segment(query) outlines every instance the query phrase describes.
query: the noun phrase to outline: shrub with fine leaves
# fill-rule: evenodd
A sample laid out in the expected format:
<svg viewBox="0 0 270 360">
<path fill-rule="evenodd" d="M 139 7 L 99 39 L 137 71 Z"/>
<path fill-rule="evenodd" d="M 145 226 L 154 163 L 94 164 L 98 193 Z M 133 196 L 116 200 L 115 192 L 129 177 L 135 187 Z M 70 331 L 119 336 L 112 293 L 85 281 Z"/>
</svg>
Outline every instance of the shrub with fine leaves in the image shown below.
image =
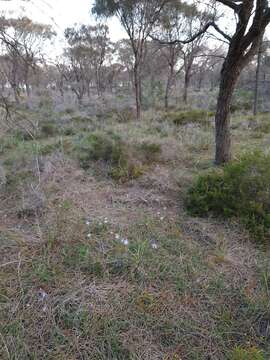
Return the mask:
<svg viewBox="0 0 270 360">
<path fill-rule="evenodd" d="M 195 184 L 190 189 L 187 196 L 186 203 L 187 208 L 190 213 L 197 216 L 206 216 L 210 214 L 227 218 L 237 217 L 258 240 L 266 240 L 270 239 L 270 156 L 259 152 L 255 152 L 244 156 L 238 161 L 226 165 L 223 170 L 216 170 L 208 174 L 200 176 Z"/>
</svg>

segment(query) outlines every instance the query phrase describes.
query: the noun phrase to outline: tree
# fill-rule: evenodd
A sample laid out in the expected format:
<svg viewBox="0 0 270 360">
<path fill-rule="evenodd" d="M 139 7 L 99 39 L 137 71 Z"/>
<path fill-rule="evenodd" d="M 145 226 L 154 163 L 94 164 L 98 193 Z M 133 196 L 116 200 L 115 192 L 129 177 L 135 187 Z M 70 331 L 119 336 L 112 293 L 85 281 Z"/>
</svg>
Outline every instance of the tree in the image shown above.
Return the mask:
<svg viewBox="0 0 270 360">
<path fill-rule="evenodd" d="M 184 86 L 183 97 L 183 101 L 186 105 L 188 102 L 188 91 L 190 86 L 190 82 L 193 74 L 192 70 L 193 68 L 194 62 L 199 53 L 202 49 L 201 45 L 203 36 L 200 36 L 193 42 L 184 46 L 181 50 L 182 57 L 184 65 L 183 64 L 184 76 Z"/>
<path fill-rule="evenodd" d="M 261 41 L 261 44 L 260 44 L 257 56 L 256 77 L 255 82 L 254 97 L 254 101 L 253 112 L 254 116 L 256 116 L 258 112 L 259 91 L 259 84 L 261 72 L 262 59 L 263 51 L 263 41 Z"/>
<path fill-rule="evenodd" d="M 45 42 L 52 39 L 55 34 L 52 30 L 50 25 L 37 23 L 26 17 L 5 19 L 7 18 L 1 17 L 1 28 L 7 41 L 3 41 L 4 47 L 4 51 L 6 54 L 8 67 L 6 73 L 9 82 L 14 92 L 15 101 L 19 103 L 20 87 L 21 82 L 25 86 L 27 94 L 30 95 L 30 88 L 29 79 L 30 71 L 34 69 L 41 57 Z"/>
<path fill-rule="evenodd" d="M 134 58 L 133 70 L 136 106 L 137 119 L 140 119 L 141 115 L 142 91 L 142 67 L 146 51 L 146 41 L 159 18 L 165 6 L 170 0 L 117 0 L 119 1 L 111 0 L 95 0 L 92 12 L 99 16 L 111 16 L 116 15 L 124 28 L 129 38 L 133 52 Z"/>
<path fill-rule="evenodd" d="M 74 57 L 76 53 L 77 63 L 79 60 L 79 56 L 81 56 L 81 60 L 84 60 L 80 64 L 81 71 L 85 70 L 84 74 L 87 85 L 87 90 L 89 90 L 89 86 L 91 81 L 90 74 L 94 73 L 95 80 L 98 96 L 102 93 L 104 85 L 104 79 L 102 79 L 102 72 L 105 60 L 108 60 L 111 46 L 111 43 L 109 39 L 109 31 L 108 26 L 101 24 L 97 24 L 96 26 L 82 25 L 78 28 L 74 27 L 65 29 L 65 36 L 70 46 L 69 53 L 70 59 Z"/>
<path fill-rule="evenodd" d="M 169 99 L 171 91 L 172 86 L 175 81 L 176 76 L 183 70 L 183 66 L 177 69 L 177 65 L 179 61 L 180 55 L 182 51 L 182 44 L 178 43 L 173 43 L 173 39 L 180 38 L 183 27 L 183 17 L 185 11 L 185 7 L 183 8 L 182 4 L 178 3 L 176 7 L 169 6 L 160 18 L 157 28 L 156 32 L 162 34 L 162 36 L 169 43 L 161 46 L 161 55 L 165 58 L 168 68 L 166 83 L 165 88 L 165 96 L 164 100 L 165 104 L 165 109 L 167 110 L 169 106 Z"/>
<path fill-rule="evenodd" d="M 215 161 L 218 166 L 231 160 L 230 114 L 230 107 L 234 90 L 238 79 L 243 69 L 251 60 L 257 52 L 265 32 L 265 30 L 270 21 L 270 10 L 267 0 L 247 0 L 239 1 L 219 0 L 218 2 L 232 10 L 237 18 L 236 30 L 232 36 L 225 34 L 222 35 L 229 41 L 229 49 L 222 67 L 221 74 L 219 94 L 217 104 L 217 109 L 215 121 L 216 127 L 216 150 Z"/>
<path fill-rule="evenodd" d="M 265 30 L 270 21 L 270 8 L 267 0 L 215 0 L 208 4 L 208 8 L 214 9 L 211 20 L 206 22 L 194 35 L 187 39 L 178 39 L 172 43 L 188 44 L 194 41 L 200 36 L 211 28 L 213 28 L 224 38 L 228 45 L 228 50 L 223 63 L 221 72 L 220 81 L 219 93 L 217 101 L 217 107 L 215 119 L 215 139 L 216 143 L 215 164 L 221 165 L 227 162 L 231 159 L 230 113 L 230 108 L 234 91 L 238 80 L 241 73 L 257 52 L 265 32 Z M 227 34 L 218 26 L 217 19 L 218 19 L 217 12 L 219 6 L 223 6 L 227 10 L 232 11 L 236 21 L 236 25 L 233 34 Z"/>
<path fill-rule="evenodd" d="M 129 40 L 125 39 L 122 39 L 115 44 L 115 49 L 118 61 L 123 66 L 124 70 L 124 72 L 128 75 L 127 84 L 128 89 L 129 89 L 134 85 L 133 72 L 133 53 Z"/>
<path fill-rule="evenodd" d="M 209 17 L 207 12 L 198 10 L 197 4 L 188 4 L 188 3 L 175 0 L 171 0 L 167 5 L 160 17 L 157 28 L 150 36 L 155 40 L 156 39 L 162 37 L 163 41 L 164 49 L 167 50 L 167 56 L 165 55 L 167 59 L 169 69 L 165 93 L 165 108 L 168 108 L 168 99 L 170 92 L 170 88 L 174 81 L 177 74 L 184 72 L 184 83 L 183 100 L 186 104 L 188 100 L 188 91 L 192 75 L 192 69 L 196 57 L 201 50 L 201 46 L 202 40 L 205 34 L 202 33 L 194 39 L 194 41 L 184 44 L 180 42 L 174 42 L 173 39 L 179 39 L 184 37 L 188 38 L 192 37 L 194 30 L 198 25 L 207 21 Z M 178 69 L 176 73 L 174 71 L 178 64 Z"/>
</svg>

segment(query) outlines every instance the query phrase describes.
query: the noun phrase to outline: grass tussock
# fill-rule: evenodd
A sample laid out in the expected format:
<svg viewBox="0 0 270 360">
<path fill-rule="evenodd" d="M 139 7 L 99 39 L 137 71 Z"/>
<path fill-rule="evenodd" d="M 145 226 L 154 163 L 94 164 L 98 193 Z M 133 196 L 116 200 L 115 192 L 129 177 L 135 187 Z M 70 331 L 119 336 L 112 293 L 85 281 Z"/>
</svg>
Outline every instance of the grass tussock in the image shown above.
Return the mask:
<svg viewBox="0 0 270 360">
<path fill-rule="evenodd" d="M 187 111 L 171 112 L 167 114 L 167 118 L 168 120 L 173 122 L 176 126 L 181 126 L 189 124 L 194 124 L 198 125 L 203 126 L 209 125 L 211 119 L 214 115 L 215 114 L 204 110 L 189 110 Z"/>
<path fill-rule="evenodd" d="M 131 179 L 135 179 L 142 175 L 142 168 L 138 165 L 135 162 L 132 158 L 128 145 L 123 142 L 120 136 L 113 133 L 107 133 L 98 131 L 100 132 L 91 133 L 80 136 L 75 140 L 75 151 L 77 154 L 80 164 L 83 169 L 89 169 L 93 164 L 93 162 L 103 162 L 106 166 L 107 170 L 107 174 L 111 176 L 115 181 L 124 182 Z"/>
</svg>

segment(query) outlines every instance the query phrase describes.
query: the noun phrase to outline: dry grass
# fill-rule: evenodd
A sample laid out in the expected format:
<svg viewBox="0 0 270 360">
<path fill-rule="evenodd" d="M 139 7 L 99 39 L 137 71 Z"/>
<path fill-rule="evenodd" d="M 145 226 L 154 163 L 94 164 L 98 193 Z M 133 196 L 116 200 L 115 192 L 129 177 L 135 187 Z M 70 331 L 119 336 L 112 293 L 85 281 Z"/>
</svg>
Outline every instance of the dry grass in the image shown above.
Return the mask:
<svg viewBox="0 0 270 360">
<path fill-rule="evenodd" d="M 83 171 L 74 157 L 70 146 L 60 146 L 46 154 L 34 153 L 28 142 L 14 143 L 9 149 L 2 152 L 2 160 L 8 159 L 7 176 L 10 182 L 1 194 L 0 243 L 1 253 L 0 278 L 0 359 L 72 359 L 163 360 L 234 359 L 232 353 L 237 346 L 247 352 L 252 348 L 264 353 L 265 359 L 269 358 L 270 320 L 269 285 L 270 281 L 269 253 L 259 249 L 249 241 L 248 235 L 237 224 L 191 218 L 186 215 L 182 203 L 185 192 L 195 175 L 211 167 L 212 147 L 212 127 L 202 129 L 189 126 L 177 127 L 162 120 L 162 112 L 153 117 L 148 112 L 141 123 L 116 123 L 111 119 L 91 126 L 119 133 L 134 149 L 144 141 L 161 146 L 162 151 L 158 159 L 145 167 L 145 174 L 140 178 L 121 185 L 108 178 L 100 178 L 93 169 Z M 45 196 L 42 209 L 17 219 L 22 190 L 30 183 Z M 239 152 L 252 137 L 255 147 L 260 143 L 240 126 L 233 130 Z M 28 174 L 21 175 L 22 165 L 28 169 Z M 38 156 L 40 168 L 37 173 L 35 160 Z M 55 137 L 39 144 L 58 141 Z M 72 135 L 63 137 L 68 142 L 72 141 Z M 85 124 L 76 131 L 84 131 Z"/>
</svg>

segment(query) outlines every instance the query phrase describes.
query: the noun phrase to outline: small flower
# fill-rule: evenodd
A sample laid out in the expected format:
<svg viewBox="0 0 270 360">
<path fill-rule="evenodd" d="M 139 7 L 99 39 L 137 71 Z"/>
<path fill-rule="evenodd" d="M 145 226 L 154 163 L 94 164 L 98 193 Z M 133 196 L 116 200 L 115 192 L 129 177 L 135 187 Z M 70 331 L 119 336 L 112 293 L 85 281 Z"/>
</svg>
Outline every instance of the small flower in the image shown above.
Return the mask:
<svg viewBox="0 0 270 360">
<path fill-rule="evenodd" d="M 48 295 L 43 289 L 39 289 L 38 296 L 38 297 L 40 301 L 44 301 L 47 297 Z"/>
<path fill-rule="evenodd" d="M 91 238 L 91 233 L 88 233 L 87 236 L 87 238 Z"/>
<path fill-rule="evenodd" d="M 128 239 L 121 239 L 121 243 L 126 246 L 130 244 L 129 243 Z"/>
<path fill-rule="evenodd" d="M 160 220 L 163 221 L 164 219 L 164 217 L 160 217 Z"/>
<path fill-rule="evenodd" d="M 158 244 L 154 242 L 153 243 L 152 241 L 151 246 L 153 249 L 158 249 Z"/>
<path fill-rule="evenodd" d="M 108 224 L 108 220 L 106 218 L 104 221 L 104 224 Z"/>
<path fill-rule="evenodd" d="M 90 221 L 86 221 L 86 225 L 89 226 L 90 226 Z"/>
<path fill-rule="evenodd" d="M 120 239 L 120 235 L 119 234 L 115 234 L 115 239 L 118 240 Z"/>
</svg>

